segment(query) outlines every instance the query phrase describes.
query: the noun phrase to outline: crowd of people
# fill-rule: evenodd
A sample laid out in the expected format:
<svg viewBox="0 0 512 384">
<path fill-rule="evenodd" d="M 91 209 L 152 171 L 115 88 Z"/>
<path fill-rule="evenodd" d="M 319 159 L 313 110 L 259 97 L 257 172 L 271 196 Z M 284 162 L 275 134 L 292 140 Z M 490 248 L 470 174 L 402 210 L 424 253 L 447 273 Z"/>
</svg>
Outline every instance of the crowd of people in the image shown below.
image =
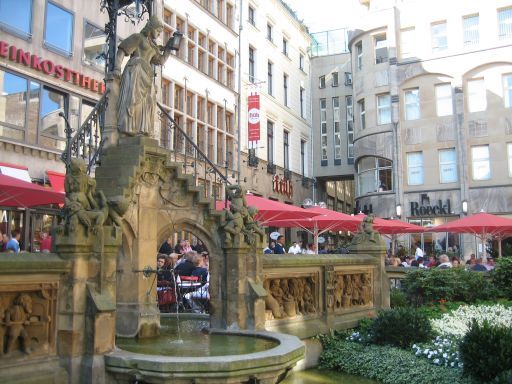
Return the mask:
<svg viewBox="0 0 512 384">
<path fill-rule="evenodd" d="M 389 255 L 386 259 L 386 265 L 396 267 L 403 267 L 407 268 L 411 267 L 426 268 L 437 268 L 441 269 L 456 268 L 467 268 L 465 269 L 481 272 L 485 272 L 494 269 L 495 265 L 495 262 L 493 258 L 476 258 L 476 254 L 471 254 L 469 259 L 465 262 L 454 255 L 450 258 L 447 254 L 442 254 L 438 256 L 432 255 L 423 258 L 423 250 L 420 254 L 417 250 L 414 256 L 406 256 L 400 257 Z"/>
<path fill-rule="evenodd" d="M 23 252 L 20 245 L 21 233 L 17 230 L 12 230 L 10 236 L 6 233 L 2 233 L 0 230 L 0 252 L 17 253 Z M 51 248 L 52 240 L 51 235 L 46 231 L 42 231 L 39 236 L 39 240 L 33 242 L 40 244 L 39 245 L 36 251 L 43 252 L 51 252 Z"/>
<path fill-rule="evenodd" d="M 207 311 L 209 296 L 208 290 L 209 286 L 209 253 L 203 243 L 199 240 L 192 246 L 188 240 L 179 240 L 174 247 L 172 244 L 172 238 L 168 238 L 160 247 L 157 257 L 157 289 L 160 309 L 163 311 L 190 310 L 194 312 L 202 312 Z"/>
<path fill-rule="evenodd" d="M 315 243 L 304 244 L 300 241 L 295 241 L 286 249 L 285 242 L 285 235 L 279 235 L 276 240 L 270 240 L 267 246 L 263 250 L 263 254 L 316 254 L 339 253 L 348 253 L 346 252 L 335 252 L 341 250 L 330 250 L 322 244 L 319 247 L 318 251 Z"/>
</svg>

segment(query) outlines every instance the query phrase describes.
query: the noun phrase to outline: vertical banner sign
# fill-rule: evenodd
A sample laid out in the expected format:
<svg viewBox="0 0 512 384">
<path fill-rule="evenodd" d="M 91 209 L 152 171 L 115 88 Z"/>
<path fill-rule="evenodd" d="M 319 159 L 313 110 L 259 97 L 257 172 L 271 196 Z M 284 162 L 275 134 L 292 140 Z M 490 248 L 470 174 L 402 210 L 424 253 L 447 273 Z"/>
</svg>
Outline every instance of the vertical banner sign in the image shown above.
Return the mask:
<svg viewBox="0 0 512 384">
<path fill-rule="evenodd" d="M 254 144 L 260 140 L 260 102 L 259 95 L 250 95 L 248 98 L 248 140 L 250 144 Z"/>
</svg>

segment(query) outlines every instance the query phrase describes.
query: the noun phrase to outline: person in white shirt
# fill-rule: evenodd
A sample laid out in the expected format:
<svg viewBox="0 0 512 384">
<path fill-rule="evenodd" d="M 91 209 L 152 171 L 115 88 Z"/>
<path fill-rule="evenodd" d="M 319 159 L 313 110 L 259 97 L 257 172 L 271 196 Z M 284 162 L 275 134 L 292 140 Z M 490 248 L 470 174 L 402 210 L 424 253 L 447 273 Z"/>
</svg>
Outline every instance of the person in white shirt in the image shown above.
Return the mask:
<svg viewBox="0 0 512 384">
<path fill-rule="evenodd" d="M 415 258 L 417 261 L 419 257 L 424 257 L 424 253 L 422 249 L 421 248 L 419 243 L 416 244 Z"/>
<path fill-rule="evenodd" d="M 301 250 L 301 245 L 296 242 L 293 242 L 293 245 L 289 248 L 288 253 L 291 254 L 300 254 L 302 249 Z"/>
</svg>

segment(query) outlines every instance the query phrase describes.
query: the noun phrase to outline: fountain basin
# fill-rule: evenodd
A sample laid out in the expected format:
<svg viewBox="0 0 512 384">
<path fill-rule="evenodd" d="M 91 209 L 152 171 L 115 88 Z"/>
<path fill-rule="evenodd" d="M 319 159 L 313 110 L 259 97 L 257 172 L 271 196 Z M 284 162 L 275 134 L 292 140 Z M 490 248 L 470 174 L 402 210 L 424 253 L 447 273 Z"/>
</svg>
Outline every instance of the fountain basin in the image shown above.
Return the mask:
<svg viewBox="0 0 512 384">
<path fill-rule="evenodd" d="M 208 330 L 215 338 L 223 336 L 230 339 L 229 343 L 236 343 L 239 336 L 244 343 L 251 339 L 263 346 L 267 345 L 269 348 L 258 352 L 209 356 L 166 356 L 159 354 L 156 349 L 152 354 L 131 352 L 119 348 L 105 356 L 106 369 L 114 383 L 132 383 L 136 381 L 147 383 L 199 384 L 204 383 L 278 383 L 285 377 L 288 372 L 304 355 L 304 345 L 297 337 L 289 335 L 271 332 Z M 179 351 L 180 343 L 171 343 Z M 159 337 L 168 337 L 163 334 Z M 156 341 L 155 346 L 160 342 Z"/>
</svg>

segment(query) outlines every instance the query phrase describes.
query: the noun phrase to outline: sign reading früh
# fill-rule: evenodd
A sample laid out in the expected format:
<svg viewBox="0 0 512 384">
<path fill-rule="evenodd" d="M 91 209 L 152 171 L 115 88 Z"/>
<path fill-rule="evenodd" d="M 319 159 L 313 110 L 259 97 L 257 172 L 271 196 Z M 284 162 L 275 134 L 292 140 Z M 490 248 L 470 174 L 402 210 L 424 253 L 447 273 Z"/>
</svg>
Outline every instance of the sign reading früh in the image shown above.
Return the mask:
<svg viewBox="0 0 512 384">
<path fill-rule="evenodd" d="M 248 98 L 248 142 L 260 141 L 260 102 L 259 95 L 250 95 Z"/>
</svg>

